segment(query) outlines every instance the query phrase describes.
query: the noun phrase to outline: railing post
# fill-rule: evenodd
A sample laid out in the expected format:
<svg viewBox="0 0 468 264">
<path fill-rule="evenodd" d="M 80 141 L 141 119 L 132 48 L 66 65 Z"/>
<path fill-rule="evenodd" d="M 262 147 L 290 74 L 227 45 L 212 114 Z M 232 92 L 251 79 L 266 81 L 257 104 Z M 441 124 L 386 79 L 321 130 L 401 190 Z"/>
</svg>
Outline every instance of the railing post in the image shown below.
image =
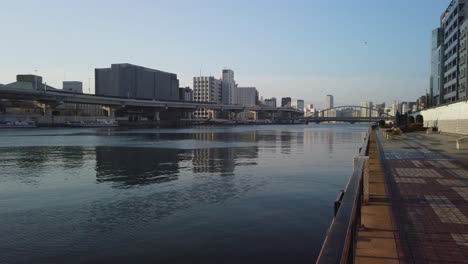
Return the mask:
<svg viewBox="0 0 468 264">
<path fill-rule="evenodd" d="M 363 204 L 367 204 L 369 201 L 369 180 L 370 176 L 369 169 L 369 156 L 365 156 L 360 158 L 363 160 L 364 160 L 363 175 Z"/>
<path fill-rule="evenodd" d="M 362 201 L 365 205 L 369 200 L 369 156 L 354 156 L 353 159 L 353 167 L 354 169 L 356 165 L 359 160 L 363 160 L 364 161 L 363 174 L 363 183 L 362 181 L 363 189 L 363 201 Z"/>
</svg>

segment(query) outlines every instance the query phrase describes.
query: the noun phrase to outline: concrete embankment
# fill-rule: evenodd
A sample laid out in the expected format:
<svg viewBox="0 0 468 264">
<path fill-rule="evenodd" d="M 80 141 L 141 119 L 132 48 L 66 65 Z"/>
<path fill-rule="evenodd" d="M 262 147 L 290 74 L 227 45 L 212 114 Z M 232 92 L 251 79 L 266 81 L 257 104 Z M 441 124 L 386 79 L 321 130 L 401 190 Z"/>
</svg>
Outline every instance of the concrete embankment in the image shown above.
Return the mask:
<svg viewBox="0 0 468 264">
<path fill-rule="evenodd" d="M 418 115 L 422 116 L 423 122 L 425 127 L 437 127 L 439 131 L 447 133 L 458 134 L 468 134 L 468 101 L 462 101 L 454 103 L 440 106 L 423 110 L 413 115 L 417 120 Z"/>
</svg>

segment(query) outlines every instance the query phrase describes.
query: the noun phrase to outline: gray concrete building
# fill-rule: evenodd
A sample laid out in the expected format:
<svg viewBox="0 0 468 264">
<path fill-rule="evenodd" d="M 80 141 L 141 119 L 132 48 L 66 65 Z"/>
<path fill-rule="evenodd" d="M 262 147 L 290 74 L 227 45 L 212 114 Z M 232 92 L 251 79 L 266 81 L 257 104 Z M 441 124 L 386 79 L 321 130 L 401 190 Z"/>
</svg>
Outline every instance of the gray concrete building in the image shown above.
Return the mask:
<svg viewBox="0 0 468 264">
<path fill-rule="evenodd" d="M 236 95 L 237 87 L 236 83 L 234 79 L 234 71 L 230 69 L 223 69 L 222 74 L 222 80 L 221 78 L 222 84 L 221 95 L 223 104 L 235 104 L 236 102 Z"/>
<path fill-rule="evenodd" d="M 258 92 L 256 88 L 254 87 L 238 87 L 236 93 L 236 104 L 248 107 L 252 107 L 257 105 L 258 99 Z"/>
<path fill-rule="evenodd" d="M 124 63 L 126 64 L 112 64 L 110 68 L 95 69 L 95 83 L 96 95 L 111 96 L 130 98 L 179 101 L 179 81 L 176 74 L 170 73 L 135 65 Z"/>
<path fill-rule="evenodd" d="M 265 99 L 263 102 L 265 106 L 274 107 L 276 108 L 277 106 L 277 101 L 275 97 L 271 97 L 273 98 Z"/>
<path fill-rule="evenodd" d="M 179 90 L 179 100 L 182 101 L 193 101 L 193 90 L 188 87 L 180 87 Z"/>
<path fill-rule="evenodd" d="M 291 97 L 283 97 L 281 100 L 281 107 L 283 107 L 290 108 L 291 106 Z"/>
<path fill-rule="evenodd" d="M 76 93 L 83 93 L 83 83 L 79 81 L 63 81 L 63 90 L 66 91 Z"/>
</svg>

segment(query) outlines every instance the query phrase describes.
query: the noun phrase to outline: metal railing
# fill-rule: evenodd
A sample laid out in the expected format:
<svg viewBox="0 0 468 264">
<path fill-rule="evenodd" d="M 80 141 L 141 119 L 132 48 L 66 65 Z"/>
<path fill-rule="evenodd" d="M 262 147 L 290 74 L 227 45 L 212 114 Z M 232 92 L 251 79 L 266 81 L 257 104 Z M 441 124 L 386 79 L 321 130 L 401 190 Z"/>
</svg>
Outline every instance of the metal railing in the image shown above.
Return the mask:
<svg viewBox="0 0 468 264">
<path fill-rule="evenodd" d="M 361 208 L 364 198 L 364 177 L 366 162 L 365 158 L 368 154 L 369 150 L 370 135 L 373 129 L 369 129 L 363 144 L 359 151 L 359 155 L 355 160 L 353 173 L 347 184 L 345 190 L 340 193 L 335 204 L 335 216 L 329 228 L 316 263 L 318 264 L 341 263 L 353 263 L 356 251 L 357 233 L 361 223 Z"/>
</svg>

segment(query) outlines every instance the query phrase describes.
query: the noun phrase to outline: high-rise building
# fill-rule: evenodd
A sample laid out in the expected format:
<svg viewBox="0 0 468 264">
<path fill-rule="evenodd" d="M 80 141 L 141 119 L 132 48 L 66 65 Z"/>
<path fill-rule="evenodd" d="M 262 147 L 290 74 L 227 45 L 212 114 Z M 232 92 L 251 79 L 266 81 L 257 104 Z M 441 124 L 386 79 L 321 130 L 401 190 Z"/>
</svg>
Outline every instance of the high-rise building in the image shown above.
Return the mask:
<svg viewBox="0 0 468 264">
<path fill-rule="evenodd" d="M 314 109 L 313 104 L 307 104 L 306 108 L 309 109 L 313 109 L 313 107 Z"/>
<path fill-rule="evenodd" d="M 334 99 L 333 95 L 326 95 L 325 102 L 325 109 L 329 109 L 334 108 Z"/>
<path fill-rule="evenodd" d="M 459 79 L 458 63 L 460 59 L 459 45 L 460 41 L 460 27 L 466 17 L 465 13 L 467 8 L 464 8 L 465 0 L 452 0 L 446 10 L 442 13 L 440 21 L 441 25 L 440 27 L 443 28 L 443 49 L 444 58 L 443 63 L 443 102 L 449 102 L 454 101 L 459 99 L 459 86 L 458 77 Z"/>
<path fill-rule="evenodd" d="M 409 108 L 408 103 L 404 102 L 403 101 L 401 105 L 402 113 L 402 114 L 406 114 L 410 109 Z"/>
<path fill-rule="evenodd" d="M 365 101 L 367 102 L 361 102 L 360 105 L 362 107 L 361 110 L 361 117 L 369 117 L 373 116 L 372 113 L 373 112 L 374 112 L 373 102 L 369 101 Z"/>
<path fill-rule="evenodd" d="M 238 87 L 236 93 L 236 104 L 248 107 L 256 106 L 258 101 L 258 92 L 256 88 L 254 87 Z"/>
<path fill-rule="evenodd" d="M 224 104 L 236 104 L 236 90 L 237 86 L 234 79 L 234 71 L 230 69 L 223 69 L 222 74 L 222 88 L 221 92 L 222 102 Z"/>
<path fill-rule="evenodd" d="M 459 63 L 459 80 L 458 99 L 466 99 L 467 95 L 466 91 L 468 83 L 468 74 L 467 70 L 468 58 L 468 51 L 467 53 L 468 45 L 468 21 L 467 19 L 461 24 L 460 29 L 460 35 L 459 52 L 460 56 Z"/>
<path fill-rule="evenodd" d="M 431 67 L 430 84 L 430 88 L 431 100 L 433 105 L 437 105 L 443 102 L 443 60 L 444 56 L 443 51 L 443 38 L 444 34 L 442 28 L 437 28 L 432 31 Z"/>
<path fill-rule="evenodd" d="M 170 73 L 135 65 L 126 63 L 122 64 L 112 64 L 110 68 L 95 69 L 95 85 L 96 95 L 110 96 L 142 99 L 165 100 L 179 100 L 179 81 L 176 74 Z"/>
<path fill-rule="evenodd" d="M 293 99 L 291 102 L 291 107 L 296 109 L 303 110 L 304 108 L 304 100 L 300 99 Z"/>
<path fill-rule="evenodd" d="M 291 98 L 289 97 L 283 97 L 281 100 L 281 107 L 285 107 L 287 108 L 291 107 Z"/>
<path fill-rule="evenodd" d="M 399 113 L 401 113 L 400 105 L 398 101 L 396 100 L 394 100 L 392 104 L 392 106 L 391 110 L 390 115 L 395 116 L 396 116 L 397 111 Z"/>
</svg>

